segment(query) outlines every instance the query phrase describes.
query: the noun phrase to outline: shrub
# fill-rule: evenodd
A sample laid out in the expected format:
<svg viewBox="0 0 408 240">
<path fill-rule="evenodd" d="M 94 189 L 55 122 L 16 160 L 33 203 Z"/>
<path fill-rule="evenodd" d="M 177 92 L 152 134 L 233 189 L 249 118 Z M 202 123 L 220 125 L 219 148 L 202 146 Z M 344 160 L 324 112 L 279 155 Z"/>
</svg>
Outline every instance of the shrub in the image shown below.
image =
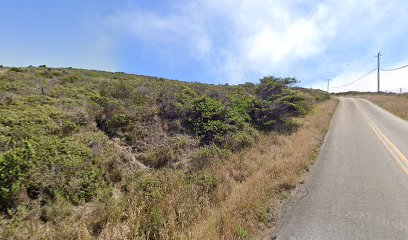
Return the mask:
<svg viewBox="0 0 408 240">
<path fill-rule="evenodd" d="M 188 114 L 187 121 L 188 124 L 193 131 L 199 138 L 202 143 L 207 144 L 214 143 L 218 143 L 222 141 L 222 138 L 226 132 L 227 128 L 226 124 L 224 122 L 225 117 L 224 113 L 224 109 L 222 105 L 219 101 L 206 97 L 202 97 L 195 100 L 191 109 Z"/>
<path fill-rule="evenodd" d="M 293 125 L 288 125 L 286 124 L 291 123 L 290 119 L 291 117 L 300 116 L 306 113 L 304 108 L 294 103 L 282 100 L 275 101 L 273 102 L 260 100 L 255 102 L 252 111 L 253 118 L 253 122 L 256 127 L 261 130 L 274 130 L 282 132 L 290 132 L 294 130 Z"/>
<path fill-rule="evenodd" d="M 71 84 L 79 81 L 80 79 L 81 78 L 77 75 L 67 75 L 69 76 L 62 77 L 61 80 L 62 84 L 64 84 L 71 83 Z"/>
<path fill-rule="evenodd" d="M 251 123 L 250 109 L 253 104 L 254 99 L 247 96 L 235 96 L 230 99 L 230 103 L 228 105 L 226 116 L 226 120 L 228 124 L 232 126 L 236 126 L 236 130 L 240 130 L 244 128 L 245 123 Z"/>
<path fill-rule="evenodd" d="M 324 91 L 317 89 L 308 90 L 306 89 L 302 89 L 302 91 L 304 91 L 309 94 L 315 98 L 315 100 L 320 101 L 324 101 L 330 99 L 330 94 L 325 91 Z"/>
<path fill-rule="evenodd" d="M 98 127 L 104 132 L 111 138 L 119 138 L 125 141 L 129 145 L 133 145 L 144 139 L 148 134 L 139 121 L 139 120 L 132 116 L 127 115 L 122 113 L 116 113 L 112 111 L 107 115 L 103 114 L 102 116 L 97 116 L 96 119 Z"/>
<path fill-rule="evenodd" d="M 91 150 L 83 144 L 70 137 L 65 138 L 47 137 L 41 137 L 35 140 L 34 149 L 35 147 L 35 156 L 32 160 L 32 167 L 26 177 L 27 183 L 40 189 L 49 189 L 53 192 L 60 193 L 74 204 L 78 204 L 89 201 L 94 195 L 98 187 L 103 185 L 102 175 L 99 169 L 88 160 L 92 157 Z"/>
<path fill-rule="evenodd" d="M 186 176 L 186 178 L 188 185 L 193 186 L 198 196 L 198 197 L 197 201 L 202 204 L 204 204 L 204 199 L 210 199 L 212 203 L 216 203 L 218 202 L 217 195 L 217 191 L 219 187 L 222 183 L 221 179 L 217 178 L 213 173 L 202 171 L 198 171 L 200 172 L 193 173 Z"/>
<path fill-rule="evenodd" d="M 200 170 L 204 168 L 209 164 L 211 159 L 215 158 L 226 159 L 231 156 L 231 151 L 227 149 L 223 148 L 220 148 L 214 145 L 209 145 L 211 146 L 202 147 L 198 149 L 195 153 L 195 154 L 190 157 L 191 167 L 194 170 Z"/>
<path fill-rule="evenodd" d="M 188 111 L 193 108 L 193 101 L 199 96 L 191 89 L 187 87 L 178 91 L 175 89 L 165 89 L 159 94 L 158 103 L 160 110 L 159 114 L 162 118 L 167 120 L 184 119 L 187 115 Z"/>
<path fill-rule="evenodd" d="M 128 106 L 136 106 L 145 104 L 149 99 L 149 97 L 155 97 L 149 95 L 149 90 L 139 86 L 137 86 L 134 81 L 117 80 L 115 81 L 103 82 L 100 89 L 101 95 L 109 98 L 113 98 L 121 101 L 124 105 Z"/>
<path fill-rule="evenodd" d="M 179 155 L 169 146 L 163 145 L 153 149 L 142 158 L 143 163 L 145 163 L 145 164 L 156 168 L 160 168 L 168 165 L 179 160 Z"/>
<path fill-rule="evenodd" d="M 18 204 L 16 201 L 19 193 L 23 185 L 23 178 L 26 173 L 31 165 L 31 160 L 34 154 L 34 151 L 32 146 L 28 141 L 24 141 L 21 147 L 16 148 L 12 150 L 7 151 L 0 155 L 0 206 L 3 211 L 9 208 L 14 207 Z"/>
<path fill-rule="evenodd" d="M 299 82 L 294 78 L 279 78 L 272 76 L 267 76 L 260 79 L 260 84 L 257 86 L 256 91 L 257 96 L 264 100 L 273 100 L 278 96 L 283 93 L 284 90 L 288 88 L 288 86 L 292 85 Z"/>
<path fill-rule="evenodd" d="M 164 218 L 162 210 L 157 206 L 153 204 L 149 204 L 149 206 L 145 211 L 145 215 L 141 223 L 141 225 L 139 229 L 139 234 L 145 238 L 146 239 L 160 239 L 160 231 L 163 227 L 165 223 L 164 222 Z"/>
<path fill-rule="evenodd" d="M 288 86 L 297 82 L 295 78 L 284 78 L 266 77 L 260 80 L 261 82 L 257 89 L 257 93 L 260 98 L 254 101 L 251 111 L 252 120 L 254 125 L 261 130 L 275 130 L 283 132 L 291 132 L 296 129 L 297 125 L 290 119 L 293 117 L 304 116 L 309 109 L 304 97 L 295 91 L 288 89 Z"/>
<path fill-rule="evenodd" d="M 225 147 L 233 151 L 238 151 L 242 149 L 248 148 L 254 145 L 255 143 L 255 137 L 250 134 L 249 132 L 245 131 L 240 131 L 240 132 L 228 134 L 225 141 Z"/>
<path fill-rule="evenodd" d="M 20 73 L 18 72 L 23 72 L 23 70 L 21 68 L 13 67 L 9 70 L 15 72 L 16 72 Z"/>
<path fill-rule="evenodd" d="M 143 163 L 149 166 L 157 168 L 161 168 L 167 166 L 180 160 L 183 153 L 186 150 L 190 147 L 191 149 L 191 144 L 189 143 L 189 139 L 185 137 L 171 137 L 161 144 L 155 147 L 150 149 L 142 158 Z"/>
<path fill-rule="evenodd" d="M 235 232 L 237 239 L 243 240 L 248 239 L 250 239 L 250 233 L 245 228 L 241 226 L 237 226 L 235 230 Z"/>
<path fill-rule="evenodd" d="M 125 128 L 131 124 L 132 120 L 129 116 L 122 114 L 116 114 L 118 115 L 114 115 L 106 121 L 106 127 L 110 128 L 111 129 L 118 129 Z"/>
</svg>

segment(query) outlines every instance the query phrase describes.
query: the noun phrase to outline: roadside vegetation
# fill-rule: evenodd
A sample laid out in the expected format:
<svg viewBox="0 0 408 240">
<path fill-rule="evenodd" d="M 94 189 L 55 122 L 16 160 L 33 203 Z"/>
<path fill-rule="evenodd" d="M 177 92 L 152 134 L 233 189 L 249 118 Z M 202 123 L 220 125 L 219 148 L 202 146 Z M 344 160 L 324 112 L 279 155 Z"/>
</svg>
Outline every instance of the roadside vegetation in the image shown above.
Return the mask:
<svg viewBox="0 0 408 240">
<path fill-rule="evenodd" d="M 386 93 L 388 94 L 366 94 L 362 96 L 362 97 L 367 99 L 378 105 L 399 117 L 403 119 L 408 120 L 408 94 L 392 94 Z"/>
<path fill-rule="evenodd" d="M 392 93 L 388 93 L 380 92 L 382 93 L 365 92 L 361 92 L 349 91 L 351 92 L 339 93 L 334 94 L 340 96 L 344 96 L 359 97 L 367 99 L 378 105 L 397 116 L 403 119 L 408 120 L 408 93 L 400 94 Z"/>
<path fill-rule="evenodd" d="M 0 68 L 0 234 L 0 238 L 29 239 L 154 239 L 203 237 L 248 238 L 264 227 L 270 227 L 276 213 L 273 201 L 285 196 L 295 185 L 302 173 L 307 170 L 327 126 L 335 105 L 326 92 L 292 87 L 297 81 L 293 78 L 263 77 L 258 84 L 248 83 L 236 86 L 189 83 L 153 77 L 74 69 L 53 69 L 42 66 L 23 68 Z"/>
</svg>

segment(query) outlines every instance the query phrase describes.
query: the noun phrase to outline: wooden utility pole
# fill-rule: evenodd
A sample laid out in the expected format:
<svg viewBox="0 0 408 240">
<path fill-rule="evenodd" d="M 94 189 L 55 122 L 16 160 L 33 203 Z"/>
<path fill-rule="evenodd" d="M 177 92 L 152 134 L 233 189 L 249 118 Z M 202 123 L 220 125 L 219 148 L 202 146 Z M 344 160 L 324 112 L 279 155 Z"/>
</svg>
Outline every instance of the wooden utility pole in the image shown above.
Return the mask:
<svg viewBox="0 0 408 240">
<path fill-rule="evenodd" d="M 329 94 L 330 84 L 330 80 L 332 79 L 327 79 L 327 91 Z"/>
<path fill-rule="evenodd" d="M 380 52 L 379 52 L 377 56 L 377 91 L 379 94 L 380 90 L 380 57 L 382 56 Z"/>
</svg>

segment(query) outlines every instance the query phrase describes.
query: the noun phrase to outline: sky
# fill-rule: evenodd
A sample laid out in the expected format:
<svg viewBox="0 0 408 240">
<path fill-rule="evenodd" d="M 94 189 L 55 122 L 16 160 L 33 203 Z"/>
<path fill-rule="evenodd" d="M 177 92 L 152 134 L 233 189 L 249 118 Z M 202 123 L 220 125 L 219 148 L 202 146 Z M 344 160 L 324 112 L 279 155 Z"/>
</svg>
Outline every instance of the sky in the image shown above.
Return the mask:
<svg viewBox="0 0 408 240">
<path fill-rule="evenodd" d="M 388 69 L 408 64 L 408 3 L 404 0 L 214 0 L 59 0 L 0 0 L 0 65 L 11 66 L 46 65 L 52 67 L 70 67 L 125 72 L 188 81 L 194 81 L 216 84 L 238 84 L 246 82 L 257 82 L 262 76 L 294 77 L 301 81 L 300 86 L 327 90 L 327 80 L 330 79 L 330 92 L 351 91 L 377 91 L 377 75 L 376 71 L 353 84 L 347 86 L 377 67 L 377 53 L 381 52 L 381 68 Z M 381 72 L 381 91 L 408 90 L 408 67 L 397 71 Z"/>
</svg>

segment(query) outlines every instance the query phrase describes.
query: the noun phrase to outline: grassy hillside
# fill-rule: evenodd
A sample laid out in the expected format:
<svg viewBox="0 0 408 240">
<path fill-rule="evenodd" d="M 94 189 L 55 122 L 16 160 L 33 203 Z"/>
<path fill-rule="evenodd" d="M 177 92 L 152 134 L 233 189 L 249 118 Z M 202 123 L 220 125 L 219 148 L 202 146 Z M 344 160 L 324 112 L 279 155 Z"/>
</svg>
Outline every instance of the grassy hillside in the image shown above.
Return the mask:
<svg viewBox="0 0 408 240">
<path fill-rule="evenodd" d="M 347 97 L 349 96 L 352 97 L 359 97 L 367 99 L 380 106 L 403 119 L 408 120 L 408 93 L 402 94 L 388 93 L 380 92 L 382 93 L 364 92 L 355 92 L 351 91 L 353 92 L 338 93 L 335 95 Z"/>
<path fill-rule="evenodd" d="M 367 99 L 380 106 L 405 120 L 408 120 L 408 94 L 366 94 L 361 96 L 362 97 Z"/>
<path fill-rule="evenodd" d="M 144 238 L 157 239 L 166 236 L 174 238 L 182 235 L 211 209 L 215 209 L 228 198 L 232 186 L 222 174 L 214 170 L 214 166 L 224 166 L 245 149 L 251 148 L 267 133 L 286 135 L 295 131 L 301 126 L 299 118 L 311 111 L 317 103 L 329 99 L 328 95 L 321 91 L 289 88 L 297 80 L 290 78 L 265 77 L 256 85 L 250 83 L 236 86 L 219 86 L 166 80 L 161 78 L 74 69 L 51 69 L 44 66 L 36 68 L 0 68 L 0 207 L 2 211 L 0 236 L 7 238 L 13 237 L 18 239 L 39 238 L 71 239 L 97 237 L 107 238 L 104 230 L 108 229 L 117 238 Z M 236 182 L 243 181 L 238 176 Z"/>
</svg>

